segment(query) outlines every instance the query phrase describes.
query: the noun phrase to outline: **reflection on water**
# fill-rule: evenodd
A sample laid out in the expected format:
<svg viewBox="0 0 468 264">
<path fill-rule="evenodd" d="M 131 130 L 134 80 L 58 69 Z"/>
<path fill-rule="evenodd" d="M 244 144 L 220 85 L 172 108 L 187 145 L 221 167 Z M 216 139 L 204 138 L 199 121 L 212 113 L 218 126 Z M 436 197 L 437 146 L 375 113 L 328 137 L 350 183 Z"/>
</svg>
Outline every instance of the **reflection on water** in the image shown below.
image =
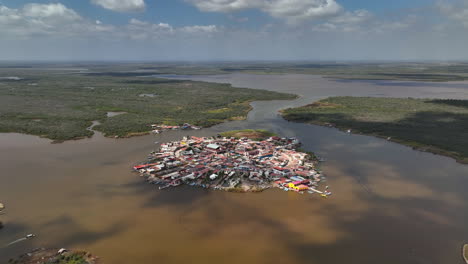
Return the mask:
<svg viewBox="0 0 468 264">
<path fill-rule="evenodd" d="M 236 86 L 285 91 L 302 95 L 300 99 L 293 101 L 255 102 L 247 120 L 230 122 L 199 131 L 177 131 L 126 139 L 108 139 L 98 133 L 90 139 L 53 144 L 48 140 L 26 135 L 0 133 L 0 200 L 8 206 L 7 214 L 1 216 L 6 226 L 0 233 L 0 247 L 33 232 L 38 237 L 0 249 L 0 263 L 5 263 L 10 258 L 37 246 L 84 248 L 102 257 L 106 263 L 118 264 L 189 263 L 387 263 L 462 263 L 460 246 L 468 240 L 467 207 L 468 166 L 455 163 L 452 159 L 421 152 L 383 140 L 365 136 L 351 135 L 329 128 L 287 122 L 278 116 L 277 109 L 302 105 L 330 95 L 347 95 L 468 98 L 468 86 L 440 88 L 422 83 L 418 86 L 384 86 L 373 83 L 354 82 L 348 83 L 329 80 L 317 76 L 295 75 L 256 75 L 234 74 L 214 77 L 192 77 L 196 79 L 232 83 Z M 145 183 L 129 170 L 132 165 L 146 158 L 146 154 L 158 146 L 153 143 L 179 139 L 185 135 L 213 135 L 221 131 L 248 127 L 269 129 L 287 136 L 296 136 L 303 142 L 305 149 L 315 151 L 327 160 L 322 166 L 334 194 L 330 199 L 275 190 L 252 194 L 238 194 L 184 187 L 163 191 Z"/>
</svg>

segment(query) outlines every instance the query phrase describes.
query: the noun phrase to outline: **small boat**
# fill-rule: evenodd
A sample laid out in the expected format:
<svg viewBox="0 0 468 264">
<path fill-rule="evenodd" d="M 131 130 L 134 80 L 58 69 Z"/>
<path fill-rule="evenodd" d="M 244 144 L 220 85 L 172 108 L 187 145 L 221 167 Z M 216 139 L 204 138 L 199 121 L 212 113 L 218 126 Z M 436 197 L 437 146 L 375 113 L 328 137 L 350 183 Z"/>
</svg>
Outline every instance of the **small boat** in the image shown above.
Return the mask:
<svg viewBox="0 0 468 264">
<path fill-rule="evenodd" d="M 34 238 L 36 235 L 32 234 L 29 234 L 25 237 L 28 239 Z"/>
<path fill-rule="evenodd" d="M 466 244 L 463 246 L 462 255 L 463 253 L 463 257 L 466 263 L 468 264 L 468 244 Z"/>
</svg>

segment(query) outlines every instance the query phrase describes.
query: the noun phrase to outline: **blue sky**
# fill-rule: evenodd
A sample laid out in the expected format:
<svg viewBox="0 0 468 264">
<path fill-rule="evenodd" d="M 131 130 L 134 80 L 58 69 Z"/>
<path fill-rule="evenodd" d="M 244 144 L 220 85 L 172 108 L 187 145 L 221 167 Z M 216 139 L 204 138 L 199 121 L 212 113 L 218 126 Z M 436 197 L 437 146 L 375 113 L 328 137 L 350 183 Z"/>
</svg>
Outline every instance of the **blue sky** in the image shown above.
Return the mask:
<svg viewBox="0 0 468 264">
<path fill-rule="evenodd" d="M 144 12 L 132 12 L 128 13 L 122 12 L 115 12 L 92 4 L 89 0 L 37 0 L 33 1 L 29 0 L 2 0 L 0 3 L 8 7 L 19 8 L 24 5 L 32 2 L 45 4 L 52 3 L 62 3 L 68 7 L 89 18 L 102 20 L 108 23 L 119 24 L 125 24 L 132 18 L 137 18 L 143 20 L 151 21 L 156 23 L 163 22 L 178 26 L 197 24 L 207 24 L 230 25 L 236 23 L 224 13 L 206 12 L 202 12 L 195 7 L 182 0 L 146 0 L 146 8 Z M 401 10 L 399 9 L 416 8 L 431 5 L 436 1 L 429 0 L 344 0 L 339 2 L 345 9 L 349 10 L 366 9 L 377 14 Z M 237 17 L 248 17 L 251 26 L 257 26 L 263 23 L 271 23 L 274 19 L 255 9 L 238 11 L 233 14 Z"/>
<path fill-rule="evenodd" d="M 6 41 L 0 42 L 0 59 L 89 59 L 109 59 L 118 57 L 125 59 L 183 60 L 242 59 L 308 59 L 312 60 L 365 59 L 447 59 L 468 59 L 468 53 L 459 42 L 465 42 L 468 31 L 468 0 L 257 0 L 15 0 L 0 0 L 0 32 Z M 36 51 L 41 50 L 40 56 Z"/>
</svg>

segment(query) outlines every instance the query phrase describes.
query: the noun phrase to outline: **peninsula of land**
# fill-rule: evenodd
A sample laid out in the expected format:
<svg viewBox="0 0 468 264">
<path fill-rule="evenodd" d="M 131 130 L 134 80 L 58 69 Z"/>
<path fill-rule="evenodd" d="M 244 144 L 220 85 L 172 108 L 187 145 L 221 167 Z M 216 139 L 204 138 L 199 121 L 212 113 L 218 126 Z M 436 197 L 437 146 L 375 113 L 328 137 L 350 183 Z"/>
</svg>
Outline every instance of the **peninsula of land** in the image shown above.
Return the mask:
<svg viewBox="0 0 468 264">
<path fill-rule="evenodd" d="M 281 113 L 286 120 L 335 127 L 348 132 L 366 134 L 385 138 L 389 140 L 410 146 L 416 149 L 452 157 L 462 163 L 468 163 L 468 140 L 466 136 L 468 129 L 468 100 L 396 98 L 351 97 L 332 97 L 302 107 L 285 109 Z"/>
<path fill-rule="evenodd" d="M 251 109 L 250 103 L 254 101 L 271 100 L 290 100 L 298 97 L 295 95 L 263 90 L 233 87 L 229 84 L 212 83 L 181 80 L 171 80 L 152 77 L 153 72 L 132 71 L 112 74 L 98 71 L 88 72 L 60 71 L 50 71 L 41 68 L 23 69 L 8 68 L 4 69 L 0 68 L 0 76 L 11 76 L 7 79 L 0 79 L 0 133 L 16 132 L 41 136 L 58 142 L 67 140 L 91 137 L 96 130 L 108 137 L 126 137 L 147 134 L 154 130 L 149 124 L 158 124 L 172 126 L 182 126 L 185 122 L 197 127 L 207 127 L 230 120 L 243 120 Z M 97 124 L 89 129 L 95 120 Z"/>
<path fill-rule="evenodd" d="M 263 130 L 242 130 L 223 133 L 217 137 L 209 138 L 185 137 L 180 141 L 171 142 L 162 144 L 158 151 L 150 154 L 148 162 L 134 166 L 134 170 L 138 171 L 148 182 L 160 185 L 160 189 L 178 186 L 184 184 L 219 190 L 242 192 L 257 192 L 273 187 L 299 192 L 320 193 L 323 197 L 331 194 L 326 187 L 323 191 L 318 190 L 319 185 L 325 180 L 322 174 L 317 170 L 315 162 L 310 155 L 296 150 L 300 143 L 296 138 L 281 138 Z"/>
</svg>

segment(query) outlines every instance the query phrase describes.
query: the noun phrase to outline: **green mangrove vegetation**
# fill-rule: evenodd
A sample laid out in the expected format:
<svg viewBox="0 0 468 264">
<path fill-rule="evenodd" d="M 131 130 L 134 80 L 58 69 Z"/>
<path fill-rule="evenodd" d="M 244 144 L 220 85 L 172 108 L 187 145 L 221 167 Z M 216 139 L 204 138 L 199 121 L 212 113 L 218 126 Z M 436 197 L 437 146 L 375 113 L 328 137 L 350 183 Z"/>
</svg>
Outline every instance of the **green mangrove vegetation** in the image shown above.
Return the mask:
<svg viewBox="0 0 468 264">
<path fill-rule="evenodd" d="M 290 121 L 308 123 L 327 126 L 333 126 L 343 130 L 351 129 L 353 133 L 359 133 L 381 137 L 425 151 L 452 157 L 463 163 L 468 163 L 468 100 L 423 99 L 403 98 L 344 97 L 332 97 L 301 107 L 282 110 L 283 117 Z"/>
<path fill-rule="evenodd" d="M 0 98 L 0 132 L 16 132 L 37 135 L 58 141 L 90 137 L 94 132 L 87 129 L 95 120 L 101 122 L 94 129 L 110 137 L 123 137 L 148 133 L 151 129 L 150 124 L 158 124 L 179 125 L 185 123 L 207 127 L 224 121 L 244 118 L 251 108 L 249 104 L 251 101 L 264 100 L 295 99 L 295 95 L 244 88 L 235 88 L 228 84 L 160 79 L 151 77 L 140 77 L 133 74 L 112 75 L 104 74 L 91 74 L 87 71 L 68 69 L 63 70 L 37 69 L 22 69 L 4 68 L 0 72 Z M 126 112 L 109 118 L 107 112 Z"/>
</svg>

